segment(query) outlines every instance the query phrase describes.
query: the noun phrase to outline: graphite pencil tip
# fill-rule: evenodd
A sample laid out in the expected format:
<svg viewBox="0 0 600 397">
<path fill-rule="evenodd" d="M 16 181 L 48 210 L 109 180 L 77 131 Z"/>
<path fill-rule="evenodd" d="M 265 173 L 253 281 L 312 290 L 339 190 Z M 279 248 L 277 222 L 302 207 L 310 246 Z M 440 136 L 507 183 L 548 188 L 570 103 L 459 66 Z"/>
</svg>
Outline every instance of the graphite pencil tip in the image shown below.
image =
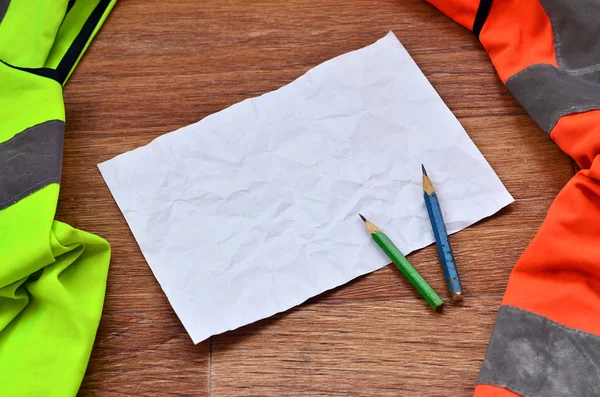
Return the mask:
<svg viewBox="0 0 600 397">
<path fill-rule="evenodd" d="M 427 172 L 423 164 L 422 165 L 422 171 L 423 175 L 427 176 Z"/>
<path fill-rule="evenodd" d="M 361 218 L 363 222 L 366 222 L 367 221 L 365 217 L 361 214 L 359 212 L 359 217 Z"/>
</svg>

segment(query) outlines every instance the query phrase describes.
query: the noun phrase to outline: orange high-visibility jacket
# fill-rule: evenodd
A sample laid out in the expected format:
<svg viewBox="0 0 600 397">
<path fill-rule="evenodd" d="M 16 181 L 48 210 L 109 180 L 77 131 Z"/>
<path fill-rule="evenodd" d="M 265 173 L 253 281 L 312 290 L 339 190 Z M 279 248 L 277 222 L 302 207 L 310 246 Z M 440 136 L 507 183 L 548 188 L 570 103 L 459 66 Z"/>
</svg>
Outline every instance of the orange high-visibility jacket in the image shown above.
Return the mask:
<svg viewBox="0 0 600 397">
<path fill-rule="evenodd" d="M 536 236 L 513 269 L 475 390 L 475 396 L 526 397 L 600 396 L 600 0 L 426 0 L 458 23 L 473 31 L 489 55 L 501 79 L 512 94 L 556 144 L 576 161 L 581 169 L 557 196 Z"/>
</svg>

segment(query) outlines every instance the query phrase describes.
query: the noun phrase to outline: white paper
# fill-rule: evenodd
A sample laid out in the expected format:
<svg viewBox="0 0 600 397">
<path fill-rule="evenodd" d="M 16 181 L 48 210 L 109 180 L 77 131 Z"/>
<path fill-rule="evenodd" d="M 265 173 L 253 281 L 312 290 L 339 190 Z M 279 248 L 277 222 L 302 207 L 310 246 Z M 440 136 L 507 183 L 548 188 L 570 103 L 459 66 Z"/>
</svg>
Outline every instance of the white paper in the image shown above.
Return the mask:
<svg viewBox="0 0 600 397">
<path fill-rule="evenodd" d="M 157 138 L 149 144 L 98 165 L 151 268 L 194 343 L 288 309 L 316 295 L 386 265 L 389 261 L 369 236 L 357 215 L 360 211 L 385 231 L 405 254 L 433 243 L 434 239 L 422 195 L 421 164 L 425 164 L 438 193 L 449 232 L 456 232 L 490 215 L 514 201 L 497 176 L 395 36 L 391 33 L 372 45 L 327 61 L 281 89 L 241 102 L 189 126 Z"/>
</svg>

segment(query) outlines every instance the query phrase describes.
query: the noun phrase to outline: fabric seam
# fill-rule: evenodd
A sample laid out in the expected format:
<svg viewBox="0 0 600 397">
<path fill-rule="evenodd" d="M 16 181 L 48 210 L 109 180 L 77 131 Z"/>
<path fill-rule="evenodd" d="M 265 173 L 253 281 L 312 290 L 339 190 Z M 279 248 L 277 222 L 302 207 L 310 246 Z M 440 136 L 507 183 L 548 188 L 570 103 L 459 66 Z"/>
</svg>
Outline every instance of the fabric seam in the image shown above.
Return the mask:
<svg viewBox="0 0 600 397">
<path fill-rule="evenodd" d="M 575 106 L 564 110 L 558 113 L 544 132 L 549 135 L 552 131 L 561 118 L 569 115 L 579 113 L 583 113 L 594 110 L 600 110 L 600 104 L 594 104 L 596 105 L 591 105 L 579 107 Z"/>
<path fill-rule="evenodd" d="M 0 210 L 8 208 L 13 204 L 20 200 L 25 198 L 36 192 L 40 189 L 53 183 L 60 184 L 60 178 L 51 177 L 44 180 L 35 184 L 35 185 L 28 188 L 22 192 L 0 203 Z"/>
<path fill-rule="evenodd" d="M 8 63 L 0 59 L 0 63 L 1 63 L 13 69 L 17 70 L 37 76 L 49 79 L 54 81 L 60 84 L 59 78 L 58 74 L 55 69 L 49 68 L 28 68 L 15 66 Z M 55 76 L 50 75 L 55 73 Z"/>
<path fill-rule="evenodd" d="M 498 382 L 495 384 L 493 384 L 488 381 L 489 382 L 482 382 L 477 384 L 484 385 L 488 385 L 490 386 L 504 388 L 520 395 L 523 397 L 528 397 L 526 391 L 518 387 L 516 387 L 511 384 L 507 382 Z"/>
<path fill-rule="evenodd" d="M 561 118 L 570 114 L 581 113 L 593 110 L 600 110 L 600 104 L 591 104 L 584 106 L 573 106 L 567 109 L 562 110 L 556 114 L 546 128 L 542 130 L 549 136 L 556 125 Z M 527 67 L 516 73 L 509 78 L 506 83 L 507 87 L 510 81 L 533 70 L 541 68 L 545 66 L 550 66 L 562 72 L 564 72 L 570 75 L 575 75 L 584 74 L 584 69 L 579 69 L 572 71 L 555 67 L 554 65 L 545 63 L 538 63 Z M 600 70 L 600 64 L 588 68 L 594 68 Z M 593 69 L 588 71 L 594 71 Z M 518 97 L 512 95 L 516 98 Z"/>
<path fill-rule="evenodd" d="M 582 75 L 589 73 L 595 72 L 599 70 L 600 70 L 600 63 L 593 65 L 582 68 L 572 69 L 564 69 L 565 72 L 569 74 L 577 76 Z"/>
<path fill-rule="evenodd" d="M 546 63 L 538 63 L 529 66 L 512 75 L 507 81 L 507 82 L 524 74 L 533 69 L 538 69 L 543 66 L 550 66 L 554 67 L 554 65 Z"/>
<path fill-rule="evenodd" d="M 37 124 L 27 128 L 24 130 L 16 134 L 12 137 L 6 141 L 0 142 L 0 149 L 5 145 L 14 140 L 17 140 L 22 138 L 22 134 L 23 134 L 33 129 L 45 124 L 63 124 L 65 123 L 61 120 L 57 119 L 51 119 L 53 120 L 48 120 Z"/>
<path fill-rule="evenodd" d="M 564 325 L 553 320 L 547 317 L 531 311 L 514 306 L 510 305 L 502 305 L 501 308 L 504 307 L 514 309 L 523 313 L 533 315 L 551 323 L 557 326 L 566 331 L 576 333 L 584 336 L 588 336 L 600 339 L 600 335 L 595 334 Z"/>
<path fill-rule="evenodd" d="M 59 184 L 61 179 L 60 175 L 57 177 L 48 177 L 32 186 L 0 202 L 0 210 L 2 210 L 9 207 L 18 201 L 34 193 L 44 187 L 53 183 Z M 63 120 L 53 119 L 31 126 L 20 132 L 4 142 L 0 142 L 0 150 L 9 144 L 13 144 L 23 139 L 26 135 L 26 133 L 34 129 L 39 128 L 44 125 L 64 125 Z"/>
<path fill-rule="evenodd" d="M 561 45 L 560 38 L 558 34 L 558 29 L 556 28 L 556 24 L 551 15 L 548 9 L 544 3 L 544 0 L 539 0 L 539 2 L 547 16 L 550 22 L 552 30 L 554 42 L 555 59 L 559 68 L 565 68 L 562 60 L 561 51 Z"/>
<path fill-rule="evenodd" d="M 553 34 L 554 42 L 555 56 L 557 63 L 560 69 L 577 75 L 595 71 L 600 70 L 600 63 L 586 67 L 582 68 L 574 69 L 568 69 L 564 62 L 564 59 L 562 55 L 562 45 L 556 24 L 549 10 L 545 4 L 544 0 L 539 0 L 540 3 L 550 21 Z"/>
</svg>

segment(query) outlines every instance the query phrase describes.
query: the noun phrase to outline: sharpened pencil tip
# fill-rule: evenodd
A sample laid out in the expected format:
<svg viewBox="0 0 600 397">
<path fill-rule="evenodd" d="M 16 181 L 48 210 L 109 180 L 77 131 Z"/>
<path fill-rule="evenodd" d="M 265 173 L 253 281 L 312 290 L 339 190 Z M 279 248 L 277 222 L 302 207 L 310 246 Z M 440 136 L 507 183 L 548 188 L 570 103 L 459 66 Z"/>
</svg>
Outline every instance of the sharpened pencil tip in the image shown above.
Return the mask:
<svg viewBox="0 0 600 397">
<path fill-rule="evenodd" d="M 363 222 L 366 222 L 366 218 L 361 214 L 359 212 L 359 217 L 361 218 Z"/>
<path fill-rule="evenodd" d="M 427 176 L 427 172 L 423 164 L 422 165 L 422 171 L 423 175 Z"/>
</svg>

